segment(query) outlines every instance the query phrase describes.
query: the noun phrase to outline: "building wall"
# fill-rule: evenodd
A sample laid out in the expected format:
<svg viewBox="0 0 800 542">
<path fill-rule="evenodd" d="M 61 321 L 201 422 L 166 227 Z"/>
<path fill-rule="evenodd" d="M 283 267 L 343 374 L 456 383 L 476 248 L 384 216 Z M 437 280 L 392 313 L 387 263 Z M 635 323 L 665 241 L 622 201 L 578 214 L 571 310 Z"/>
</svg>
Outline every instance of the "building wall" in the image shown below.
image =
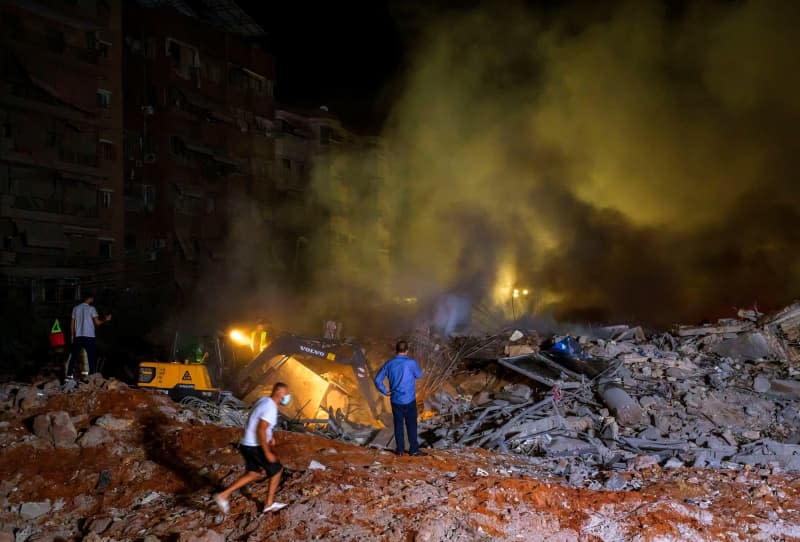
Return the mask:
<svg viewBox="0 0 800 542">
<path fill-rule="evenodd" d="M 204 262 L 226 259 L 222 249 L 233 223 L 244 212 L 258 214 L 271 197 L 274 144 L 271 134 L 274 120 L 273 86 L 274 70 L 272 57 L 261 48 L 169 9 L 145 9 L 133 2 L 125 4 L 125 84 L 126 88 L 125 111 L 126 244 L 131 261 L 165 261 L 177 280 L 189 281 L 196 276 Z"/>
<path fill-rule="evenodd" d="M 0 231 L 3 237 L 0 272 L 9 282 L 31 286 L 33 297 L 57 301 L 60 296 L 76 297 L 76 288 L 58 289 L 58 283 L 100 283 L 113 280 L 121 264 L 123 218 L 121 142 L 122 138 L 121 33 L 121 1 L 80 0 L 73 3 L 50 1 L 10 1 L 0 4 L 0 178 Z"/>
</svg>

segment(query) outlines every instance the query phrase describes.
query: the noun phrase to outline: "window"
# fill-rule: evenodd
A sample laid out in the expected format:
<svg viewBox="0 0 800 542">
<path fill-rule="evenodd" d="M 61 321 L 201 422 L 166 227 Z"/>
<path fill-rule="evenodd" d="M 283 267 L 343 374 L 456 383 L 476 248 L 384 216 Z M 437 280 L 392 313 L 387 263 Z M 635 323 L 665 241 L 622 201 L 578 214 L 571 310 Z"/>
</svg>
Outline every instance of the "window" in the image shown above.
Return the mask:
<svg viewBox="0 0 800 542">
<path fill-rule="evenodd" d="M 176 42 L 168 39 L 167 53 L 171 60 L 173 68 L 180 68 L 181 64 L 181 49 L 180 45 Z"/>
<path fill-rule="evenodd" d="M 208 215 L 212 215 L 215 213 L 216 207 L 215 203 L 215 199 L 211 198 L 207 198 L 206 203 L 206 214 Z"/>
<path fill-rule="evenodd" d="M 47 32 L 47 47 L 49 51 L 60 54 L 64 52 L 66 45 L 64 36 L 63 32 L 53 29 L 49 29 Z"/>
<path fill-rule="evenodd" d="M 113 191 L 106 189 L 101 189 L 100 192 L 101 207 L 105 209 L 110 209 L 112 206 L 112 195 Z"/>
<path fill-rule="evenodd" d="M 283 168 L 288 171 L 292 170 L 291 169 L 291 163 L 290 159 L 286 158 L 283 158 L 282 161 Z"/>
<path fill-rule="evenodd" d="M 328 126 L 320 126 L 320 144 L 327 145 L 332 137 L 332 128 Z"/>
<path fill-rule="evenodd" d="M 114 161 L 116 158 L 116 154 L 115 147 L 111 141 L 101 139 L 99 142 L 100 154 L 104 160 L 110 161 Z"/>
<path fill-rule="evenodd" d="M 13 126 L 11 122 L 4 122 L 1 127 L 0 130 L 0 134 L 2 134 L 2 137 L 7 138 L 11 138 L 13 135 Z"/>
<path fill-rule="evenodd" d="M 137 239 L 135 234 L 129 233 L 124 234 L 124 246 L 125 250 L 130 251 L 136 251 L 136 243 Z"/>
<path fill-rule="evenodd" d="M 143 184 L 142 187 L 142 196 L 145 209 L 151 212 L 155 210 L 155 200 L 156 198 L 155 185 Z"/>
<path fill-rule="evenodd" d="M 98 255 L 100 259 L 107 260 L 111 258 L 111 241 L 101 240 L 99 243 Z"/>
<path fill-rule="evenodd" d="M 156 55 L 157 41 L 155 37 L 146 37 L 144 41 L 144 53 L 145 57 L 150 58 L 154 58 Z"/>
<path fill-rule="evenodd" d="M 175 155 L 180 156 L 184 156 L 186 152 L 185 145 L 183 141 L 177 136 L 172 135 L 169 139 L 170 145 L 170 152 Z"/>
<path fill-rule="evenodd" d="M 111 107 L 111 98 L 112 94 L 110 91 L 103 89 L 97 89 L 97 106 L 101 108 L 108 109 Z"/>
<path fill-rule="evenodd" d="M 138 153 L 140 146 L 140 138 L 138 133 L 132 132 L 127 132 L 124 134 L 123 145 L 124 158 L 127 160 L 134 160 Z"/>
</svg>

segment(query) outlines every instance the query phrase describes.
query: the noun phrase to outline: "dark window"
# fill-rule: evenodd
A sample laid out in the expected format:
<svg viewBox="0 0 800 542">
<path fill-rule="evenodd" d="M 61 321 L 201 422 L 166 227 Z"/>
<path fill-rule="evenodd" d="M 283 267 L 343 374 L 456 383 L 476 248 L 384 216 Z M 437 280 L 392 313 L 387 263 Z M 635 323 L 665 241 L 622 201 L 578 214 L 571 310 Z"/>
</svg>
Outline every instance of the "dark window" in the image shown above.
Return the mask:
<svg viewBox="0 0 800 542">
<path fill-rule="evenodd" d="M 98 256 L 102 259 L 107 260 L 111 258 L 111 241 L 100 241 L 99 246 Z"/>
<path fill-rule="evenodd" d="M 101 207 L 109 210 L 112 206 L 112 192 L 105 190 L 100 190 L 101 202 Z"/>
<path fill-rule="evenodd" d="M 101 89 L 97 89 L 97 103 L 98 107 L 106 109 L 110 108 L 111 104 L 111 92 Z"/>
<path fill-rule="evenodd" d="M 289 170 L 291 170 L 291 161 L 288 159 L 283 157 L 282 162 L 284 169 Z"/>
<path fill-rule="evenodd" d="M 171 59 L 173 68 L 180 68 L 181 64 L 181 56 L 180 45 L 176 42 L 170 40 L 168 51 L 168 53 Z"/>
<path fill-rule="evenodd" d="M 328 144 L 331 138 L 332 134 L 332 129 L 327 126 L 320 126 L 320 144 Z"/>
<path fill-rule="evenodd" d="M 103 141 L 100 143 L 100 147 L 101 155 L 104 160 L 110 161 L 114 161 L 116 158 L 116 154 L 115 147 L 112 143 Z"/>
<path fill-rule="evenodd" d="M 66 45 L 63 32 L 53 29 L 47 30 L 47 45 L 49 51 L 56 53 L 63 53 Z"/>
<path fill-rule="evenodd" d="M 126 233 L 124 237 L 124 248 L 127 250 L 136 250 L 136 234 Z"/>
<path fill-rule="evenodd" d="M 186 151 L 184 142 L 180 138 L 176 136 L 170 136 L 169 143 L 170 141 L 170 152 L 176 155 L 180 156 L 184 156 Z"/>
</svg>

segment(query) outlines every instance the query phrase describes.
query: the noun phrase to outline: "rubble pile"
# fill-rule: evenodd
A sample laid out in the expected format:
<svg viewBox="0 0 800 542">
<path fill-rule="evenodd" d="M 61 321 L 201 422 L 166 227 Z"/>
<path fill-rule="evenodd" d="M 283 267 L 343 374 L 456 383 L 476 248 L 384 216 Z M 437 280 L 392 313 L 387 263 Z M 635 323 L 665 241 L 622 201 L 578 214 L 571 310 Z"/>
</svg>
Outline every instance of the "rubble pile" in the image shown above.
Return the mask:
<svg viewBox="0 0 800 542">
<path fill-rule="evenodd" d="M 435 414 L 424 421 L 422 432 L 432 447 L 475 446 L 523 455 L 567 478 L 576 486 L 587 484 L 597 488 L 600 472 L 640 470 L 657 464 L 669 468 L 684 466 L 740 469 L 753 466 L 792 471 L 800 470 L 800 369 L 797 365 L 800 333 L 800 305 L 795 305 L 767 318 L 755 311 L 739 311 L 739 317 L 697 327 L 679 326 L 672 332 L 647 337 L 640 327 L 616 326 L 592 330 L 592 335 L 555 337 L 544 342 L 535 333 L 516 331 L 506 335 L 506 353 L 497 360 L 502 367 L 526 378 L 529 384 L 499 379 L 476 388 L 473 381 L 486 380 L 484 374 L 455 376 L 449 391 L 443 390 L 428 398 L 426 404 Z M 626 486 L 611 476 L 605 487 L 619 489 Z M 466 381 L 473 393 L 459 393 L 459 380 Z"/>
</svg>

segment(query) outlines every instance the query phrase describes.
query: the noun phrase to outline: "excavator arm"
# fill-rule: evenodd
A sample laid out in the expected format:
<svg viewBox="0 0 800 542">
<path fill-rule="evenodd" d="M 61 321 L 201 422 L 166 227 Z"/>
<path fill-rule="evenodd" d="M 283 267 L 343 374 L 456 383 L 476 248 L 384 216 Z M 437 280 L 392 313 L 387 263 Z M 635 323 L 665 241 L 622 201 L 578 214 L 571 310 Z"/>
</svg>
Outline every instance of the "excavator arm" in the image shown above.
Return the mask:
<svg viewBox="0 0 800 542">
<path fill-rule="evenodd" d="M 268 376 L 289 357 L 294 355 L 315 357 L 333 363 L 338 363 L 351 366 L 361 393 L 365 398 L 374 418 L 385 423 L 387 415 L 383 399 L 374 387 L 373 376 L 366 357 L 359 345 L 352 343 L 336 342 L 290 334 L 282 334 L 243 368 L 239 371 L 237 379 L 237 391 L 239 396 L 244 398 L 270 377 Z"/>
</svg>

